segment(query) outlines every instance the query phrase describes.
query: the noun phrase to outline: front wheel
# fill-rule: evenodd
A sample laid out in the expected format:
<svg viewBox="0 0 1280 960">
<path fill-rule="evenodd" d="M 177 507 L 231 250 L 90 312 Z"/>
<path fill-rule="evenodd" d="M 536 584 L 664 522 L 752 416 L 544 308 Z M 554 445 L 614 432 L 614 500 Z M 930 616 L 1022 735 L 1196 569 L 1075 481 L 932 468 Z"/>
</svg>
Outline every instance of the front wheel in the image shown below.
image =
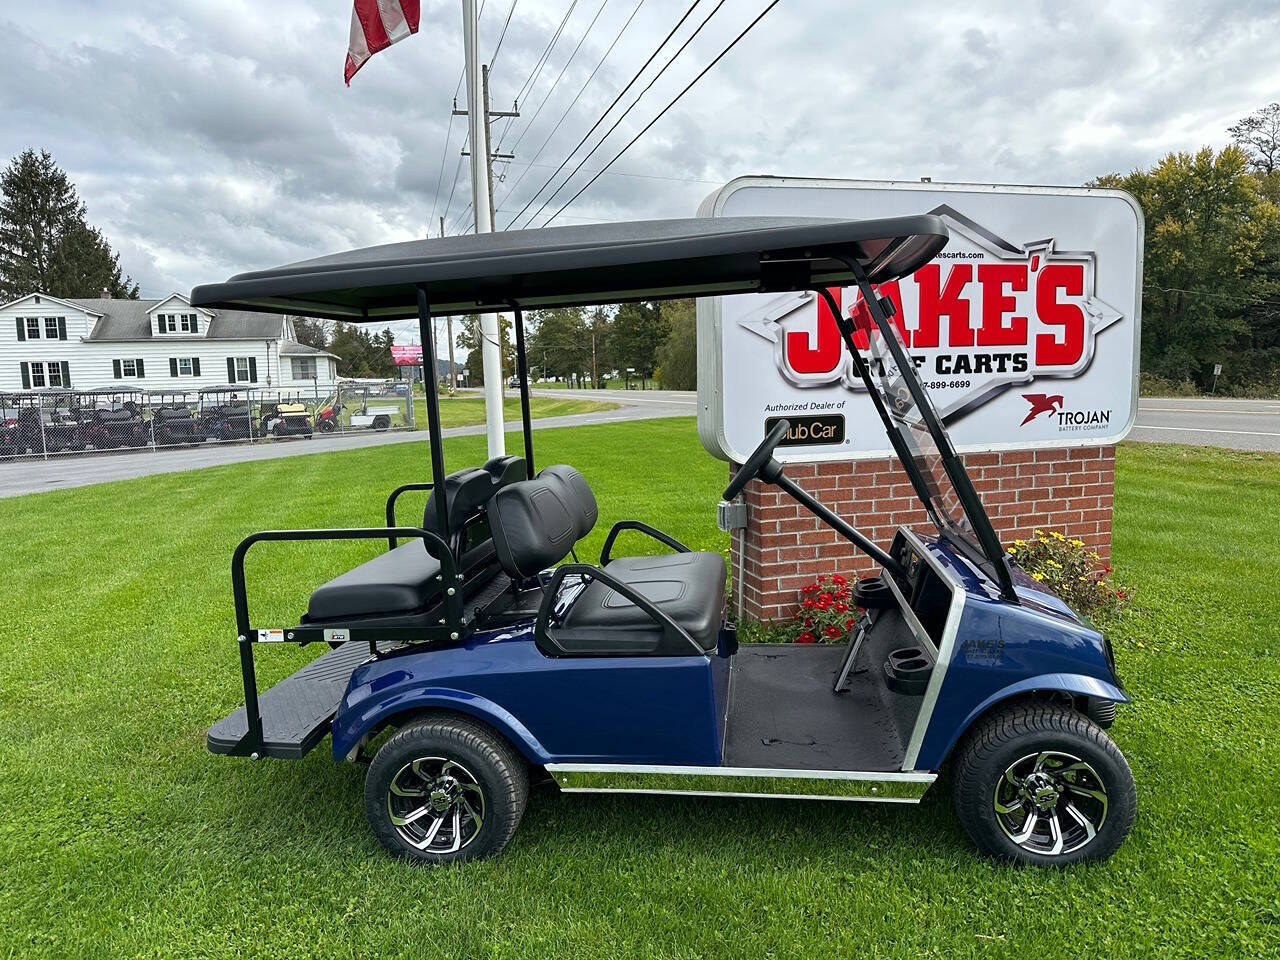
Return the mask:
<svg viewBox="0 0 1280 960">
<path fill-rule="evenodd" d="M 954 800 L 960 822 L 981 851 L 995 858 L 1034 865 L 1063 866 L 1082 861 L 1100 861 L 1112 856 L 1130 832 L 1136 815 L 1136 792 L 1131 770 L 1117 746 L 1095 722 L 1067 707 L 1045 703 L 1019 705 L 1002 710 L 979 722 L 959 750 L 954 767 Z"/>
<path fill-rule="evenodd" d="M 435 864 L 481 859 L 500 853 L 515 832 L 528 796 L 528 773 L 523 759 L 507 741 L 482 724 L 456 717 L 440 717 L 417 722 L 393 734 L 379 750 L 370 767 L 365 784 L 365 809 L 374 832 L 385 848 L 394 855 L 414 862 Z"/>
</svg>

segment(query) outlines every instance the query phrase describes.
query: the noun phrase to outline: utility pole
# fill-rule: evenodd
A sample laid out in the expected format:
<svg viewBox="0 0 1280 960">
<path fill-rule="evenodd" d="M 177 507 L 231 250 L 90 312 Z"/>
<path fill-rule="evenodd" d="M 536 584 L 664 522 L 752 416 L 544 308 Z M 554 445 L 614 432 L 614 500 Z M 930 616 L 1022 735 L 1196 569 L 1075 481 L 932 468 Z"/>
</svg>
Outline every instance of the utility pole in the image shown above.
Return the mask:
<svg viewBox="0 0 1280 960">
<path fill-rule="evenodd" d="M 488 107 L 487 68 L 479 64 L 477 11 L 475 0 L 462 0 L 467 107 L 470 141 L 470 166 L 476 234 L 491 233 L 493 229 L 493 216 L 489 136 L 490 114 Z M 505 455 L 505 437 L 503 417 L 503 379 L 501 358 L 499 318 L 492 313 L 480 316 L 482 358 L 483 364 L 488 447 L 489 458 Z M 514 116 L 514 112 L 495 115 Z"/>
</svg>

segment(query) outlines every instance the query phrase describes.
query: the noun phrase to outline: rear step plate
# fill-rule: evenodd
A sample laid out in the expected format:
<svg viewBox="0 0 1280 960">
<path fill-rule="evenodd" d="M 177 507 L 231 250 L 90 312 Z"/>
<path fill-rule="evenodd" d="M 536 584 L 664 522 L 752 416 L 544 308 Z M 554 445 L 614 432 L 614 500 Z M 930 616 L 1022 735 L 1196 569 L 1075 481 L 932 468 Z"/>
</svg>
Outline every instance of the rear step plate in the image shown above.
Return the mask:
<svg viewBox="0 0 1280 960">
<path fill-rule="evenodd" d="M 263 755 L 288 759 L 301 759 L 327 734 L 341 698 L 356 667 L 370 658 L 369 645 L 363 642 L 350 642 L 321 656 L 259 696 L 264 742 Z M 247 733 L 246 710 L 242 706 L 214 725 L 207 734 L 207 749 L 216 754 L 234 754 Z"/>
</svg>

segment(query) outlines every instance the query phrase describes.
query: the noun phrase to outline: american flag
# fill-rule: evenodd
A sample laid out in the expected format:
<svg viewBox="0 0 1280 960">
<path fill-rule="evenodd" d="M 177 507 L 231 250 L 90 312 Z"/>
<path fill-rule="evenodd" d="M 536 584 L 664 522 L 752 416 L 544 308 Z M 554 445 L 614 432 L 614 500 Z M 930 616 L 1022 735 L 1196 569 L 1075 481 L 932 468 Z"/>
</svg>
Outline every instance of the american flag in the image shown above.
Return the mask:
<svg viewBox="0 0 1280 960">
<path fill-rule="evenodd" d="M 344 79 L 348 86 L 355 74 L 373 54 L 378 52 L 418 31 L 420 14 L 420 0 L 354 0 L 349 46 L 344 72 Z"/>
</svg>

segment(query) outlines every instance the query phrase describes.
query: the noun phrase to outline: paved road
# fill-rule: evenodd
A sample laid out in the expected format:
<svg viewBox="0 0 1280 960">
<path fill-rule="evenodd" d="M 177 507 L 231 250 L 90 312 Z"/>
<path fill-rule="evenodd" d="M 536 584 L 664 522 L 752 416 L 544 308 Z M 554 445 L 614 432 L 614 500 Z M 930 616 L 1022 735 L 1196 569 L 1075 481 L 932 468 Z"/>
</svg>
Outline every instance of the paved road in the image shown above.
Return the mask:
<svg viewBox="0 0 1280 960">
<path fill-rule="evenodd" d="M 1239 400 L 1220 398 L 1141 398 L 1136 424 L 1130 436 L 1134 441 L 1175 443 L 1233 448 L 1237 449 L 1280 452 L 1280 400 Z"/>
<path fill-rule="evenodd" d="M 179 450 L 127 451 L 79 456 L 51 456 L 47 461 L 38 459 L 0 463 L 0 498 L 54 489 L 75 487 L 128 478 L 183 471 L 238 462 L 268 460 L 316 453 L 425 440 L 425 431 L 366 432 L 337 435 L 316 435 L 310 440 L 273 440 L 250 444 L 209 445 Z M 599 399 L 621 404 L 618 409 L 585 414 L 539 419 L 532 422 L 537 429 L 646 418 L 694 415 L 696 408 L 695 395 L 663 391 L 548 391 L 534 393 L 577 399 Z M 446 429 L 445 436 L 477 435 L 485 432 L 484 424 Z M 506 423 L 508 431 L 520 431 L 519 420 Z M 508 441 L 509 448 L 518 449 L 518 441 Z"/>
<path fill-rule="evenodd" d="M 276 441 L 239 445 L 211 445 L 189 450 L 128 452 L 16 462 L 0 464 L 0 497 L 239 462 L 263 460 L 421 440 L 426 436 L 421 432 L 367 433 L 315 437 L 311 440 Z M 1280 401 L 1254 401 L 1207 398 L 1142 398 L 1132 440 L 1187 444 L 1280 452 Z M 602 399 L 622 405 L 617 410 L 534 420 L 537 429 L 646 418 L 695 415 L 697 407 L 695 393 L 671 391 L 544 390 L 536 394 L 582 399 Z M 476 435 L 484 432 L 483 424 L 446 430 L 445 436 Z M 519 430 L 519 422 L 507 423 L 508 430 Z"/>
</svg>

